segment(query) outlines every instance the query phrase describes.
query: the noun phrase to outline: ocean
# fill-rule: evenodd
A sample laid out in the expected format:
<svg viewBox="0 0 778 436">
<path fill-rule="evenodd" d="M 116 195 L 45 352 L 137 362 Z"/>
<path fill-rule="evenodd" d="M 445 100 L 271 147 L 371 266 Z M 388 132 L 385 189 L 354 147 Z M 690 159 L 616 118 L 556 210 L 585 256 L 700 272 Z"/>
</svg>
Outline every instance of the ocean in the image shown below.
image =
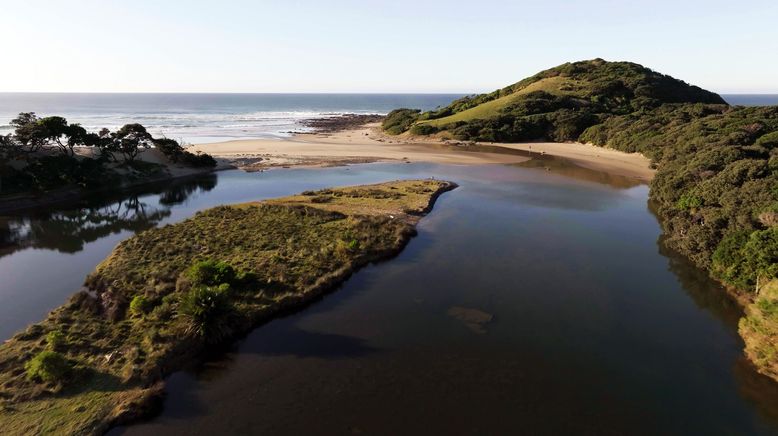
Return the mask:
<svg viewBox="0 0 778 436">
<path fill-rule="evenodd" d="M 385 114 L 395 108 L 406 107 L 427 110 L 446 105 L 463 94 L 183 94 L 135 94 L 29 93 L 0 93 L 0 135 L 11 132 L 9 122 L 20 112 L 35 112 L 41 116 L 56 115 L 64 116 L 71 122 L 78 122 L 89 130 L 98 130 L 103 127 L 114 129 L 128 123 L 142 123 L 154 136 L 163 136 L 191 143 L 202 143 L 244 138 L 276 138 L 289 136 L 291 131 L 306 131 L 300 122 L 305 119 L 332 116 L 347 113 L 370 114 Z M 778 105 L 778 95 L 757 94 L 722 95 L 730 104 L 751 106 L 760 105 Z"/>
<path fill-rule="evenodd" d="M 68 121 L 80 123 L 89 130 L 98 130 L 103 127 L 114 129 L 128 123 L 141 123 L 154 135 L 183 140 L 190 143 L 201 143 L 244 138 L 275 138 L 289 136 L 289 132 L 307 130 L 299 122 L 305 119 L 334 116 L 346 113 L 371 114 L 385 114 L 396 108 L 408 107 L 426 110 L 445 105 L 463 95 L 459 94 L 182 94 L 133 94 L 29 93 L 0 93 L 0 135 L 11 132 L 9 122 L 20 112 L 36 112 L 39 116 L 57 115 L 66 117 Z"/>
</svg>

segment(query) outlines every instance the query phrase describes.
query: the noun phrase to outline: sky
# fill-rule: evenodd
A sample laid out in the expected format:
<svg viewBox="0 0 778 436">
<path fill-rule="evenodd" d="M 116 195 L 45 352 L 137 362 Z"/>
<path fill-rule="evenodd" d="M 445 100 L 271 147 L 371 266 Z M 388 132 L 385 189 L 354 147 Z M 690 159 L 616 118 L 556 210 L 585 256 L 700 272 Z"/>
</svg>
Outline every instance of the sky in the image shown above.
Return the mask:
<svg viewBox="0 0 778 436">
<path fill-rule="evenodd" d="M 0 0 L 0 92 L 307 92 L 466 93 L 491 91 L 563 62 L 587 59 L 630 60 L 718 93 L 778 93 L 778 1 L 745 0 L 559 1 L 333 0 L 178 1 L 168 0 Z"/>
</svg>

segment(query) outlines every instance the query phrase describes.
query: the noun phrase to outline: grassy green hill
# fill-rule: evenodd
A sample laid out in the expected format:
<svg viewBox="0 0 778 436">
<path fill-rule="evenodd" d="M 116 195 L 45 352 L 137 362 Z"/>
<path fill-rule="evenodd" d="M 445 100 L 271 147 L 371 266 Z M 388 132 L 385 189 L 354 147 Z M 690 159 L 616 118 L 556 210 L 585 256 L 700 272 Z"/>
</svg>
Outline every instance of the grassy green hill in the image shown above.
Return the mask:
<svg viewBox="0 0 778 436">
<path fill-rule="evenodd" d="M 696 103 L 727 104 L 718 95 L 631 62 L 608 62 L 600 59 L 560 65 L 488 94 L 464 97 L 443 108 L 427 112 L 407 111 L 390 114 L 385 125 L 387 132 L 395 134 L 408 130 L 415 134 L 429 134 L 444 132 L 455 138 L 503 142 L 544 139 L 555 140 L 573 140 L 586 128 L 599 123 L 609 116 L 625 114 L 639 110 L 653 108 L 665 103 Z"/>
</svg>

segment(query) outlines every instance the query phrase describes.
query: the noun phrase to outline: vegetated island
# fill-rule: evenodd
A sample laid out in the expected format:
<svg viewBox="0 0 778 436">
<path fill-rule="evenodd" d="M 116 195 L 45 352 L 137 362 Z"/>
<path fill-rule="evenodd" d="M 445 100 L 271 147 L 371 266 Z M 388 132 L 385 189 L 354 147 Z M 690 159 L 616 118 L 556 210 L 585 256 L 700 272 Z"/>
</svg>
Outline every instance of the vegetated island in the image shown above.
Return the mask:
<svg viewBox="0 0 778 436">
<path fill-rule="evenodd" d="M 152 182 L 210 171 L 218 164 L 209 154 L 191 152 L 176 140 L 165 138 L 154 138 L 140 123 L 128 124 L 113 132 L 105 128 L 97 132 L 89 132 L 79 124 L 69 123 L 65 118 L 58 116 L 39 117 L 33 112 L 21 113 L 10 122 L 15 132 L 0 137 L 0 210 L 16 209 L 76 198 L 88 191 L 125 188 Z"/>
<path fill-rule="evenodd" d="M 298 308 L 333 289 L 359 267 L 396 255 L 415 233 L 415 223 L 430 210 L 439 195 L 456 187 L 453 183 L 434 180 L 406 180 L 380 184 L 311 191 L 286 198 L 211 208 L 183 222 L 142 232 L 120 243 L 86 280 L 84 289 L 38 324 L 34 324 L 0 346 L 0 426 L 5 434 L 90 434 L 104 432 L 112 425 L 133 420 L 153 410 L 163 388 L 163 377 L 197 359 L 210 346 L 230 340 L 282 312 Z"/>
<path fill-rule="evenodd" d="M 646 155 L 658 170 L 650 185 L 650 200 L 662 223 L 666 245 L 684 255 L 725 285 L 745 306 L 745 314 L 738 329 L 746 344 L 745 352 L 760 371 L 778 381 L 778 107 L 732 107 L 716 94 L 630 62 L 611 62 L 595 59 L 559 65 L 492 93 L 465 97 L 433 111 L 402 109 L 392 111 L 381 125 L 387 134 L 403 137 L 423 136 L 444 140 L 504 142 L 537 141 L 575 141 Z"/>
</svg>

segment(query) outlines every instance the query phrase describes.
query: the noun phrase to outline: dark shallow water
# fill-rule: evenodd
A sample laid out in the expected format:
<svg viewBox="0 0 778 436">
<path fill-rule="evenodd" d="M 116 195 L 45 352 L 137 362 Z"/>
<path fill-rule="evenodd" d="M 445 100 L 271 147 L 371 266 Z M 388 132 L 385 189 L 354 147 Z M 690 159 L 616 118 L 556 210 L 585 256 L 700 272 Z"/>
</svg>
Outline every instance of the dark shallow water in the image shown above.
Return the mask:
<svg viewBox="0 0 778 436">
<path fill-rule="evenodd" d="M 414 164 L 377 164 L 321 170 L 288 170 L 249 174 L 233 171 L 119 199 L 88 200 L 93 219 L 83 220 L 84 212 L 50 211 L 7 218 L 4 247 L 0 252 L 0 332 L 4 338 L 62 302 L 118 241 L 145 227 L 180 220 L 208 206 L 284 195 L 319 187 L 431 176 L 456 181 L 461 187 L 442 196 L 431 214 L 419 224 L 419 234 L 397 258 L 359 271 L 338 290 L 303 311 L 268 323 L 205 364 L 170 377 L 163 413 L 149 422 L 114 430 L 114 434 L 504 434 L 527 433 L 666 434 L 775 434 L 778 430 L 778 387 L 755 373 L 743 358 L 736 327 L 741 312 L 707 276 L 661 246 L 657 221 L 647 208 L 647 187 L 550 159 L 541 165 L 464 167 Z M 449 314 L 475 310 L 494 316 L 491 322 L 473 326 Z"/>
</svg>

